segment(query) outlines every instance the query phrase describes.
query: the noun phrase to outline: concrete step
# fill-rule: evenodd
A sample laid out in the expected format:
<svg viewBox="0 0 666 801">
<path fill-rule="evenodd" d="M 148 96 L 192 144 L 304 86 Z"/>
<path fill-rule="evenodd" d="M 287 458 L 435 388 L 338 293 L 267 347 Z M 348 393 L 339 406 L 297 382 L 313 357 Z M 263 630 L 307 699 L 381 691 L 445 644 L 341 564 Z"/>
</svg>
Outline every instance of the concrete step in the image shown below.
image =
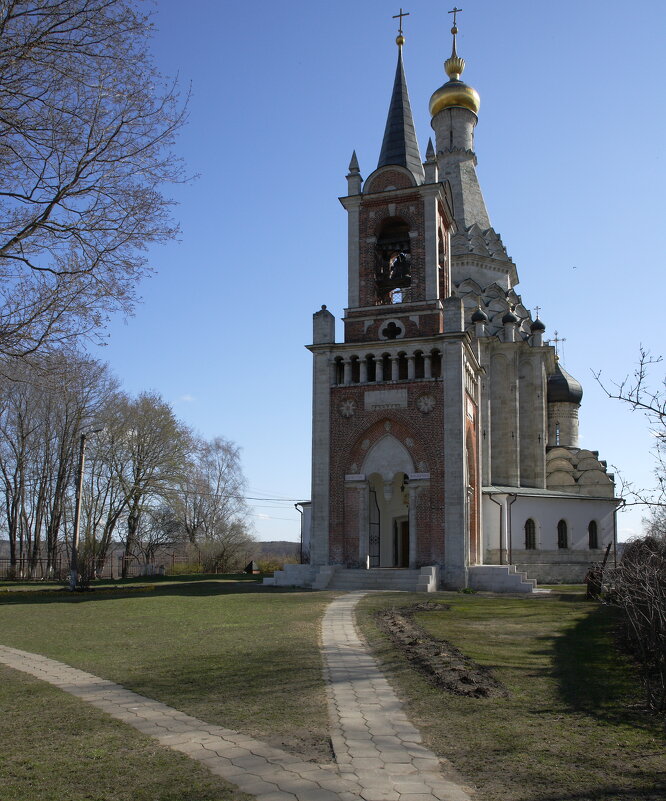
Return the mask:
<svg viewBox="0 0 666 801">
<path fill-rule="evenodd" d="M 337 569 L 333 575 L 326 589 L 339 590 L 364 589 L 376 589 L 410 591 L 416 591 L 420 570 L 400 569 L 384 569 L 372 568 L 368 570 L 358 569 Z"/>
<path fill-rule="evenodd" d="M 477 565 L 469 568 L 469 584 L 470 588 L 482 591 L 497 592 L 510 592 L 531 593 L 535 591 L 536 581 L 528 578 L 526 573 L 518 571 L 514 565 Z"/>
</svg>

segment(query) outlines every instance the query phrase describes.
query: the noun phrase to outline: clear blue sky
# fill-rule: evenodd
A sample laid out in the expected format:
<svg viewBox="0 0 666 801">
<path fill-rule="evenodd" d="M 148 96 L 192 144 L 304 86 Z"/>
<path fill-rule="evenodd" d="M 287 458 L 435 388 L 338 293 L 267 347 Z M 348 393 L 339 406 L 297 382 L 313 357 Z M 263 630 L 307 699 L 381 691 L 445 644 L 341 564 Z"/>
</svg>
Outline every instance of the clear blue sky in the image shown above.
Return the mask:
<svg viewBox="0 0 666 801">
<path fill-rule="evenodd" d="M 113 321 L 108 347 L 94 353 L 109 361 L 128 391 L 158 390 L 181 418 L 207 436 L 220 434 L 240 444 L 252 496 L 306 500 L 310 493 L 311 356 L 303 347 L 311 341 L 311 314 L 325 302 L 339 320 L 346 298 L 346 218 L 337 198 L 346 192 L 345 173 L 354 148 L 364 177 L 376 168 L 394 74 L 397 4 L 376 0 L 323 3 L 294 0 L 279 3 L 158 0 L 154 51 L 160 70 L 193 85 L 190 120 L 177 145 L 197 180 L 174 191 L 182 232 L 180 240 L 150 253 L 157 274 L 140 287 L 144 301 L 130 321 Z M 666 3 L 645 1 L 585 0 L 573 5 L 545 2 L 474 0 L 459 14 L 459 52 L 467 61 L 464 79 L 480 92 L 481 104 L 476 136 L 478 171 L 491 219 L 517 265 L 523 302 L 530 309 L 539 304 L 548 335 L 564 337 L 563 363 L 585 385 L 581 417 L 582 443 L 641 485 L 652 482 L 651 437 L 643 418 L 604 396 L 590 373 L 599 368 L 610 381 L 631 372 L 641 343 L 656 353 L 664 353 L 662 295 L 666 125 L 664 105 Z M 416 0 L 406 6 L 404 57 L 411 102 L 423 154 L 430 134 L 428 100 L 445 79 L 442 63 L 450 55 L 450 6 L 431 0 Z M 260 539 L 298 539 L 298 515 L 291 502 L 258 501 L 252 511 Z M 621 537 L 640 532 L 640 511 L 620 516 Z"/>
</svg>

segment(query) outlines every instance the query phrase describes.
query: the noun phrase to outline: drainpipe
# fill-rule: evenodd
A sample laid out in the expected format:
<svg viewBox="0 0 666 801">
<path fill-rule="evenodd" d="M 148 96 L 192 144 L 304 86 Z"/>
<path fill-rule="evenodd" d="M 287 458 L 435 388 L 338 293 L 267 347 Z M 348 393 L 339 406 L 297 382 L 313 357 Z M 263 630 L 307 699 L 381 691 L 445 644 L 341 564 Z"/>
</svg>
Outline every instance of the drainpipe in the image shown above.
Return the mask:
<svg viewBox="0 0 666 801">
<path fill-rule="evenodd" d="M 303 564 L 303 509 L 298 507 L 302 505 L 299 503 L 295 503 L 294 506 L 301 516 L 300 529 L 300 555 L 299 560 L 300 564 Z"/>
<path fill-rule="evenodd" d="M 505 564 L 505 559 L 506 557 L 505 552 L 506 548 L 503 548 L 504 536 L 504 522 L 503 507 L 502 503 L 494 499 L 492 492 L 488 496 L 490 499 L 492 501 L 500 507 L 500 525 L 499 529 L 500 559 L 500 564 Z"/>
<path fill-rule="evenodd" d="M 508 551 L 509 555 L 508 562 L 509 564 L 513 564 L 512 559 L 512 517 L 511 508 L 513 504 L 517 499 L 517 493 L 512 493 L 507 496 L 507 501 L 508 535 Z M 511 498 L 510 503 L 508 499 Z"/>
</svg>

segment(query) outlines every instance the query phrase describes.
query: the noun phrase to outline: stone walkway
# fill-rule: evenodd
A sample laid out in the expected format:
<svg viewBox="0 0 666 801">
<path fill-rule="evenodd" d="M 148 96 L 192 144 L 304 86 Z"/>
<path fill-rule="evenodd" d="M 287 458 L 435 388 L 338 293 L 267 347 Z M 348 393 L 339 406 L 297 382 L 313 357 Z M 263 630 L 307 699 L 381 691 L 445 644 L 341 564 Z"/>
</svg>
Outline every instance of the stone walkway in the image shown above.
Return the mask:
<svg viewBox="0 0 666 801">
<path fill-rule="evenodd" d="M 261 801 L 397 801 L 469 801 L 470 797 L 459 785 L 442 777 L 438 758 L 420 743 L 420 734 L 409 722 L 400 703 L 356 632 L 353 617 L 354 606 L 365 593 L 356 591 L 336 599 L 328 608 L 323 621 L 323 639 L 325 667 L 332 721 L 332 737 L 337 766 L 317 765 L 231 730 L 204 722 L 159 702 L 137 694 L 118 685 L 46 657 L 0 645 L 0 662 L 48 682 L 123 721 L 167 746 L 201 762 L 210 770 Z"/>
</svg>

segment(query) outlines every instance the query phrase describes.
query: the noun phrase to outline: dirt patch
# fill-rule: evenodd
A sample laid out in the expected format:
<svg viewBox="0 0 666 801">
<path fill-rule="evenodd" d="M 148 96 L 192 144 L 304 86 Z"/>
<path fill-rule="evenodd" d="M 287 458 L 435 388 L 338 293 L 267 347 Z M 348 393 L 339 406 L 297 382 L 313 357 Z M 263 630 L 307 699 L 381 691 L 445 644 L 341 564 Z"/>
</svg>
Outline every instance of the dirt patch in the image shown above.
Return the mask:
<svg viewBox="0 0 666 801">
<path fill-rule="evenodd" d="M 385 632 L 405 656 L 413 667 L 426 677 L 429 682 L 439 688 L 456 695 L 483 698 L 506 697 L 509 691 L 494 677 L 489 669 L 477 664 L 449 642 L 433 637 L 414 621 L 413 616 L 416 612 L 440 611 L 450 608 L 446 605 L 430 602 L 422 602 L 396 610 L 382 610 L 375 613 L 375 617 L 381 630 Z"/>
<path fill-rule="evenodd" d="M 322 737 L 321 733 L 311 731 L 305 728 L 301 728 L 293 731 L 288 737 L 277 735 L 270 735 L 264 734 L 257 739 L 273 747 L 278 748 L 300 757 L 305 761 L 321 764 L 333 764 L 335 759 L 332 743 L 329 737 Z"/>
</svg>

